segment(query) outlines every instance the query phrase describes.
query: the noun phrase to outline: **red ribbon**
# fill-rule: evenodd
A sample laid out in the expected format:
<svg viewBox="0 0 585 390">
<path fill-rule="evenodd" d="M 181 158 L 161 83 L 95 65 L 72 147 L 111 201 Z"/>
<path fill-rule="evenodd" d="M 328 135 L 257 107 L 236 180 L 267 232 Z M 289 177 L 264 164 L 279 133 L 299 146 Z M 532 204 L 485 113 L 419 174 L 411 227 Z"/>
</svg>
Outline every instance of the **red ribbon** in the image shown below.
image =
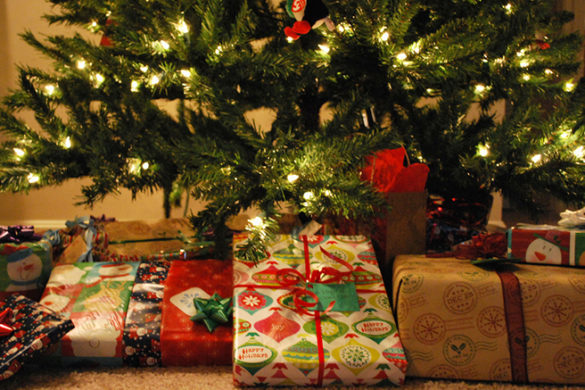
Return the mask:
<svg viewBox="0 0 585 390">
<path fill-rule="evenodd" d="M 8 325 L 8 321 L 11 320 L 12 316 L 12 310 L 9 308 L 7 308 L 0 312 L 0 337 L 5 337 L 10 335 L 13 331 L 14 330 L 12 326 Z"/>
</svg>

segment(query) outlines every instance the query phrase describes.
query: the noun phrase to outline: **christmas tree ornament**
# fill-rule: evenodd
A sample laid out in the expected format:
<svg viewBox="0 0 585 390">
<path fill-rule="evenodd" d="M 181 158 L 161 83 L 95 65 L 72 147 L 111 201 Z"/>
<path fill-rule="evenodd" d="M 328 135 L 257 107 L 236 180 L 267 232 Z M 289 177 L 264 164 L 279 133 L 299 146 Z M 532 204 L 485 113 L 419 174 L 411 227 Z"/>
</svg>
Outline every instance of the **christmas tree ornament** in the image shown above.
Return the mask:
<svg viewBox="0 0 585 390">
<path fill-rule="evenodd" d="M 329 11 L 326 5 L 320 0 L 287 0 L 286 9 L 287 13 L 296 20 L 292 27 L 285 27 L 284 31 L 286 36 L 295 40 L 304 35 L 313 29 L 325 24 L 330 31 L 334 30 L 335 26 L 329 15 Z"/>
</svg>

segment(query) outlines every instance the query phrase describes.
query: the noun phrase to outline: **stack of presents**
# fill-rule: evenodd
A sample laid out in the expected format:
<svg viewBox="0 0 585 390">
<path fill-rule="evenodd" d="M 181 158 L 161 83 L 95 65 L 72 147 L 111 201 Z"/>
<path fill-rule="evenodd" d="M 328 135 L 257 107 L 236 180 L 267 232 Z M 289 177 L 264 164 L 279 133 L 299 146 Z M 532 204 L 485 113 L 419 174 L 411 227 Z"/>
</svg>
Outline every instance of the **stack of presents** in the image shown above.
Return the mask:
<svg viewBox="0 0 585 390">
<path fill-rule="evenodd" d="M 380 252 L 380 243 L 362 235 L 312 234 L 280 234 L 269 246 L 264 257 L 253 263 L 238 257 L 237 250 L 248 239 L 244 233 L 233 233 L 233 254 L 227 260 L 215 260 L 206 240 L 193 235 L 186 220 L 168 220 L 155 224 L 83 218 L 40 236 L 25 226 L 2 228 L 0 250 L 0 350 L 0 378 L 8 382 L 23 364 L 57 364 L 61 366 L 159 366 L 232 365 L 235 386 L 401 385 L 407 377 L 418 377 L 532 383 L 585 384 L 585 267 L 585 231 L 548 226 L 522 226 L 510 230 L 492 244 L 482 233 L 465 243 L 467 250 L 449 252 L 441 256 L 418 253 L 388 257 Z M 499 247 L 499 255 L 461 256 L 473 249 Z"/>
</svg>

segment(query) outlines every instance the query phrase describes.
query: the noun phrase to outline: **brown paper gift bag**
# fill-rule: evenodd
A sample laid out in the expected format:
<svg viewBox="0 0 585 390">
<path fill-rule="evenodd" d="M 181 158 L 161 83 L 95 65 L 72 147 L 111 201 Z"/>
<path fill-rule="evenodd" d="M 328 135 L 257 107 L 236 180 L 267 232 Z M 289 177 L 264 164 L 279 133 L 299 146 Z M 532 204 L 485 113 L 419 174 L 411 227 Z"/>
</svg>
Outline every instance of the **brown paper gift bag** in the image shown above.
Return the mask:
<svg viewBox="0 0 585 390">
<path fill-rule="evenodd" d="M 386 217 L 380 220 L 379 224 L 379 231 L 373 234 L 378 238 L 380 249 L 384 254 L 381 265 L 384 270 L 390 272 L 392 268 L 392 261 L 397 255 L 408 254 L 425 254 L 426 219 L 427 191 L 422 192 L 393 192 L 387 194 L 387 198 L 391 211 L 387 213 Z"/>
</svg>

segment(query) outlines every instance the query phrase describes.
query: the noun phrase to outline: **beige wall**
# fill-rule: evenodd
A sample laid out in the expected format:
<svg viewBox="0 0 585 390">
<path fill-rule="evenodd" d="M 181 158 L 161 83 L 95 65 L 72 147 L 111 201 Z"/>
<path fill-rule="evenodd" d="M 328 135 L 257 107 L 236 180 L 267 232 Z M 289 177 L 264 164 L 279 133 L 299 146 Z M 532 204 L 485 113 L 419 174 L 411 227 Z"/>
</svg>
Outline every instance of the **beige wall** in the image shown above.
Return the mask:
<svg viewBox="0 0 585 390">
<path fill-rule="evenodd" d="M 86 180 L 72 180 L 60 186 L 50 187 L 32 191 L 28 194 L 14 194 L 0 193 L 0 225 L 27 222 L 33 223 L 38 226 L 47 224 L 60 226 L 63 221 L 79 216 L 90 215 L 114 217 L 119 220 L 150 219 L 164 218 L 162 193 L 140 194 L 134 202 L 129 191 L 122 191 L 120 195 L 111 197 L 91 209 L 73 205 L 81 198 L 80 185 L 90 183 Z M 40 17 L 51 11 L 50 4 L 42 0 L 0 0 L 0 96 L 4 96 L 9 88 L 16 88 L 16 64 L 48 64 L 50 63 L 22 41 L 17 35 L 28 29 L 41 34 L 67 33 L 67 29 L 60 26 L 50 26 Z M 182 216 L 183 208 L 173 210 L 173 216 Z M 193 203 L 196 211 L 198 203 Z"/>
</svg>

